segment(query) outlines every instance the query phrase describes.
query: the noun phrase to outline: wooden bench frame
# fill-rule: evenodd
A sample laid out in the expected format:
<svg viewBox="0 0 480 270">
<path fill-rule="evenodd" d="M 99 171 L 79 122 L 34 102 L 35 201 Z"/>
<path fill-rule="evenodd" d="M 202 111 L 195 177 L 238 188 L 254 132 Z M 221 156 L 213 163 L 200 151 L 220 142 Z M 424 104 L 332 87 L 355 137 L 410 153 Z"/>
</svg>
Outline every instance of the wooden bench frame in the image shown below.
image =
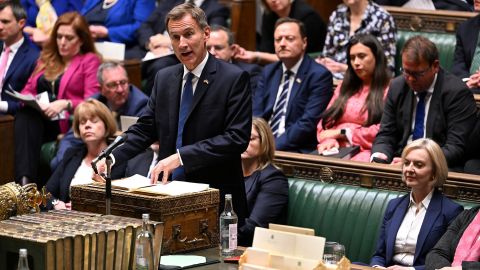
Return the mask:
<svg viewBox="0 0 480 270">
<path fill-rule="evenodd" d="M 332 182 L 369 188 L 403 191 L 409 191 L 401 179 L 401 168 L 397 166 L 353 161 L 325 157 L 313 155 L 276 151 L 274 163 L 281 168 L 287 177 L 302 178 L 328 182 Z M 442 191 L 449 197 L 453 199 L 475 202 L 480 204 L 480 176 L 467 174 L 450 172 Z"/>
</svg>

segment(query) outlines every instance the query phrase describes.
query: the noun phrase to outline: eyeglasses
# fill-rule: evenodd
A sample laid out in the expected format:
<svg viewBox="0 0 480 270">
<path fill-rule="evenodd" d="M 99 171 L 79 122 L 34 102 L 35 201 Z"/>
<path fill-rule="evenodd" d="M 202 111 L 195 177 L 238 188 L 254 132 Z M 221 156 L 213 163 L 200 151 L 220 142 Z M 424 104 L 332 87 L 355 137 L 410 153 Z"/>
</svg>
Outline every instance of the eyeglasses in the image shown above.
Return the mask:
<svg viewBox="0 0 480 270">
<path fill-rule="evenodd" d="M 429 67 L 422 71 L 414 72 L 405 70 L 403 67 L 400 68 L 400 72 L 406 77 L 411 77 L 415 79 L 418 79 L 424 76 L 432 67 L 431 64 Z"/>
<path fill-rule="evenodd" d="M 128 84 L 128 80 L 119 80 L 121 81 L 114 82 L 110 82 L 106 84 L 105 85 L 106 88 L 110 90 L 114 90 L 117 89 L 118 86 L 124 87 L 125 86 Z"/>
</svg>

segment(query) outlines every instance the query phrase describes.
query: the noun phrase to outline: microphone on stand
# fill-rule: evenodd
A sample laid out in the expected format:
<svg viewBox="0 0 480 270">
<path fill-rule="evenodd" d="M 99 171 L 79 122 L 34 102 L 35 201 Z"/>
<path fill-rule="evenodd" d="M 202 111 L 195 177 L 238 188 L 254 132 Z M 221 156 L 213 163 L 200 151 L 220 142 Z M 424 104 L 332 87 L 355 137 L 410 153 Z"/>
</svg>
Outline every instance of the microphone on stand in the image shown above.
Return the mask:
<svg viewBox="0 0 480 270">
<path fill-rule="evenodd" d="M 91 164 L 93 169 L 96 174 L 98 174 L 98 171 L 96 165 L 97 162 L 105 157 L 106 169 L 106 175 L 104 176 L 105 180 L 105 200 L 106 214 L 110 216 L 111 208 L 111 199 L 112 195 L 111 188 L 111 167 L 113 164 L 113 160 L 110 156 L 111 152 L 116 148 L 122 144 L 127 140 L 127 134 L 118 135 L 115 140 L 94 159 Z"/>
<path fill-rule="evenodd" d="M 128 137 L 126 133 L 124 133 L 119 136 L 116 137 L 114 141 L 97 156 L 91 163 L 92 167 L 94 170 L 97 175 L 98 173 L 98 171 L 96 165 L 98 161 L 109 156 L 113 150 L 125 142 L 126 142 Z"/>
</svg>

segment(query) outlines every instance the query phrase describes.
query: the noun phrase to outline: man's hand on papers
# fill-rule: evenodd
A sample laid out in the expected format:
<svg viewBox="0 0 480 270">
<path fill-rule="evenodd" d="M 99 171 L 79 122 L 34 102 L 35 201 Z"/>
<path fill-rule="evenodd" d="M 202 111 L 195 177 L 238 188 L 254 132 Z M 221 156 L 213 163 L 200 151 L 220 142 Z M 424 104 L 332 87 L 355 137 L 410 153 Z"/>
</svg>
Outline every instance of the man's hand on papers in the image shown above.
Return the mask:
<svg viewBox="0 0 480 270">
<path fill-rule="evenodd" d="M 169 175 L 177 168 L 181 165 L 180 160 L 178 153 L 177 153 L 159 161 L 152 171 L 151 174 L 151 184 L 155 184 L 160 180 L 165 184 L 167 183 Z M 158 179 L 160 175 L 162 175 L 162 179 Z"/>
<path fill-rule="evenodd" d="M 171 41 L 169 37 L 165 35 L 161 34 L 157 34 L 155 35 L 150 37 L 150 38 L 147 44 L 147 49 L 156 55 L 164 54 L 170 51 L 171 45 Z"/>
</svg>

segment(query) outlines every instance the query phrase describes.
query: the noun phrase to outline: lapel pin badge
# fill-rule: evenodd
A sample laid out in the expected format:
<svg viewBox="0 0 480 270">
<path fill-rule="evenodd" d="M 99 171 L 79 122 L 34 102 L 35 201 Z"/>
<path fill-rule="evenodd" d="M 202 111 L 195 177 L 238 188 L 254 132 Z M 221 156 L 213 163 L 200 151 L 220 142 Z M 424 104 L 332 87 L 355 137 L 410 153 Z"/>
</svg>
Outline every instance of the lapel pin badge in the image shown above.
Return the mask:
<svg viewBox="0 0 480 270">
<path fill-rule="evenodd" d="M 299 77 L 298 79 L 297 77 L 296 82 L 300 84 L 302 81 Z"/>
<path fill-rule="evenodd" d="M 203 83 L 208 85 L 209 83 L 209 82 L 206 78 L 203 82 Z"/>
</svg>

